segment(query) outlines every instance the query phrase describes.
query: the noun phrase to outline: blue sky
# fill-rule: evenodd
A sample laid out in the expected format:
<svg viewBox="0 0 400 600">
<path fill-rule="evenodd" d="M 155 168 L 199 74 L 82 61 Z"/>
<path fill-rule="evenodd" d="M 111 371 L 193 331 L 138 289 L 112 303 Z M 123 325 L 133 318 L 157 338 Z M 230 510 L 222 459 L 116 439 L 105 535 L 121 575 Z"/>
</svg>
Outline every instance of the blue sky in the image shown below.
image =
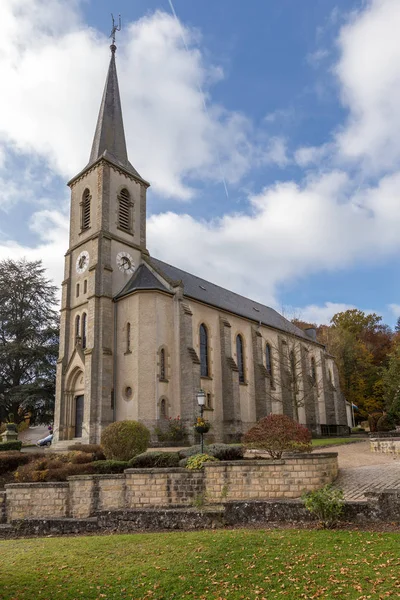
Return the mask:
<svg viewBox="0 0 400 600">
<path fill-rule="evenodd" d="M 1 0 L 0 13 L 4 34 L 0 44 L 0 74 L 6 91 L 0 101 L 0 256 L 41 258 L 58 284 L 63 279 L 63 256 L 68 244 L 68 190 L 64 183 L 86 165 L 109 59 L 110 12 L 122 13 L 123 29 L 117 39 L 117 61 L 130 160 L 151 185 L 148 197 L 148 247 L 155 256 L 298 317 L 324 323 L 336 312 L 353 306 L 378 312 L 391 325 L 400 314 L 400 287 L 397 267 L 400 250 L 400 46 L 397 38 L 400 25 L 400 3 L 396 0 L 317 0 L 307 3 L 290 0 L 226 0 L 194 2 L 172 0 L 179 22 L 174 19 L 169 1 L 48 0 L 44 9 L 42 0 Z"/>
</svg>

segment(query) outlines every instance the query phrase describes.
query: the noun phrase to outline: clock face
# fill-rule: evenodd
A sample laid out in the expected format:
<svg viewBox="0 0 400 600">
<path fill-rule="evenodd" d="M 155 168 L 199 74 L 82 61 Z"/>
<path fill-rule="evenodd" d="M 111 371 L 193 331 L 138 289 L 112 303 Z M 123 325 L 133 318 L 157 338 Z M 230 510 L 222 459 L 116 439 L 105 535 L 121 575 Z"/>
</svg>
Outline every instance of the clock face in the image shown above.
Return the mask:
<svg viewBox="0 0 400 600">
<path fill-rule="evenodd" d="M 135 266 L 133 262 L 133 260 L 130 254 L 126 252 L 122 251 L 120 252 L 119 252 L 116 258 L 117 265 L 120 270 L 127 273 L 131 274 L 134 272 Z"/>
<path fill-rule="evenodd" d="M 82 273 L 86 270 L 89 264 L 89 253 L 86 251 L 82 251 L 79 255 L 76 262 L 76 269 L 77 273 L 81 274 Z"/>
</svg>

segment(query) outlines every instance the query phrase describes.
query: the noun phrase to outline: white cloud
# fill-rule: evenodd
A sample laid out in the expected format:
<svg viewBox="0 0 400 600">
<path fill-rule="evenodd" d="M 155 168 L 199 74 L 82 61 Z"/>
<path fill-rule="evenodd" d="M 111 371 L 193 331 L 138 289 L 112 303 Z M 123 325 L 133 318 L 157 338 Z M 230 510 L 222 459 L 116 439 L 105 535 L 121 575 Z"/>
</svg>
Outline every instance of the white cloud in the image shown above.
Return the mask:
<svg viewBox="0 0 400 600">
<path fill-rule="evenodd" d="M 376 173 L 397 168 L 400 163 L 400 138 L 398 134 L 400 127 L 400 46 L 399 42 L 400 20 L 400 5 L 398 0 L 372 0 L 367 3 L 364 9 L 352 14 L 350 21 L 341 30 L 338 42 L 341 56 L 336 68 L 343 102 L 349 110 L 349 117 L 343 129 L 337 136 L 338 150 L 343 158 L 362 161 L 366 171 Z"/>
<path fill-rule="evenodd" d="M 250 168 L 263 149 L 256 144 L 253 126 L 248 118 L 212 102 L 208 90 L 223 75 L 220 67 L 206 64 L 198 46 L 199 33 L 188 28 L 183 29 L 189 51 L 182 46 L 180 26 L 169 14 L 157 12 L 127 27 L 121 35 L 121 42 L 117 57 L 126 131 L 131 161 L 143 176 L 151 181 L 153 189 L 166 196 L 188 199 L 194 195 L 193 184 L 200 179 L 221 179 L 219 160 L 226 179 L 232 183 L 237 182 Z M 107 65 L 109 52 L 106 38 L 83 25 L 78 11 L 79 1 L 48 0 L 44 11 L 40 0 L 2 0 L 0 7 L 2 34 L 0 41 L 0 80 L 6 83 L 7 93 L 0 94 L 0 140 L 18 152 L 40 154 L 55 172 L 67 178 L 79 172 L 88 161 Z"/>
<path fill-rule="evenodd" d="M 389 304 L 388 306 L 392 313 L 396 318 L 399 317 L 400 317 L 400 304 L 391 303 L 393 304 Z"/>
<path fill-rule="evenodd" d="M 321 306 L 312 304 L 299 308 L 294 308 L 293 313 L 297 319 L 314 324 L 320 325 L 323 324 L 329 324 L 331 319 L 335 314 L 356 308 L 353 304 L 326 302 Z M 365 312 L 371 312 L 370 310 Z"/>
</svg>

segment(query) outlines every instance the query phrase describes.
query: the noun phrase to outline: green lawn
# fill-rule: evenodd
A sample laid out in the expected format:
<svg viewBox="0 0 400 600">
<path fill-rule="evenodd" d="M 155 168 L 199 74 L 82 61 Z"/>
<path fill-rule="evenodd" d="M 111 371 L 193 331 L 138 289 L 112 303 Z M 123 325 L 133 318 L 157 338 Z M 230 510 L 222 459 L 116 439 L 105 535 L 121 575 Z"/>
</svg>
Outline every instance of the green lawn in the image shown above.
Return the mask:
<svg viewBox="0 0 400 600">
<path fill-rule="evenodd" d="M 344 437 L 346 438 L 332 438 L 316 439 L 312 439 L 312 446 L 314 447 L 332 445 L 341 445 L 345 444 L 356 443 L 360 441 L 366 441 L 369 439 L 368 438 L 360 440 L 358 439 L 353 439 L 349 437 Z"/>
<path fill-rule="evenodd" d="M 383 534 L 353 531 L 261 530 L 214 531 L 59 538 L 25 539 L 10 541 L 0 541 L 0 598 L 5 600 L 70 599 L 138 599 L 165 600 L 186 598 L 214 600 L 300 598 L 354 599 L 400 597 L 400 534 Z"/>
</svg>

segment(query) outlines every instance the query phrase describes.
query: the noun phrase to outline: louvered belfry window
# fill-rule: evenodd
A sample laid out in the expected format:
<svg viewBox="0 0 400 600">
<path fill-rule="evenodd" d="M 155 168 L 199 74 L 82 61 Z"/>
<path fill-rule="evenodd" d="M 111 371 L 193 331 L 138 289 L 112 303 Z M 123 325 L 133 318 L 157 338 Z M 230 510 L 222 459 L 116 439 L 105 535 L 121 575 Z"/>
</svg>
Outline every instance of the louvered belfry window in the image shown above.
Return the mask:
<svg viewBox="0 0 400 600">
<path fill-rule="evenodd" d="M 121 190 L 118 196 L 119 205 L 118 208 L 118 227 L 126 231 L 131 232 L 132 228 L 132 222 L 131 205 L 132 207 L 129 191 L 125 188 Z"/>
<path fill-rule="evenodd" d="M 82 230 L 86 230 L 90 228 L 91 208 L 91 197 L 89 189 L 86 188 L 83 194 L 81 206 L 82 207 L 82 211 L 81 224 Z"/>
</svg>

